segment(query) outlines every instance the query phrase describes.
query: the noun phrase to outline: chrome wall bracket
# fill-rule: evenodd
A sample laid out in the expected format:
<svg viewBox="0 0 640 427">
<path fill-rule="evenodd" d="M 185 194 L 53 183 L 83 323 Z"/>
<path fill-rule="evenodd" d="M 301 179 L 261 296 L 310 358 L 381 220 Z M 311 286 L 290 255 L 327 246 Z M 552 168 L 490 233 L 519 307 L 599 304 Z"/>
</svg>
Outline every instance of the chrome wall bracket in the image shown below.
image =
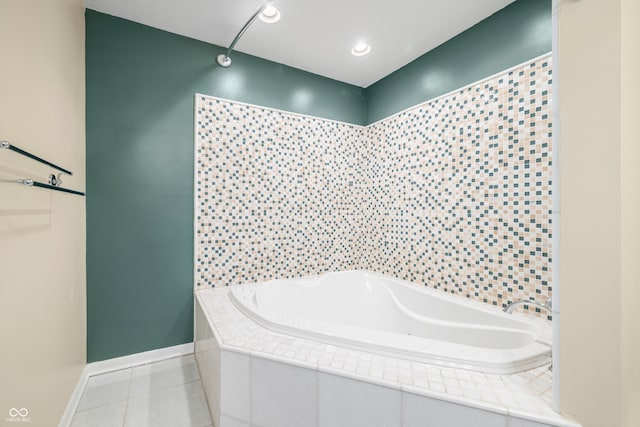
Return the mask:
<svg viewBox="0 0 640 427">
<path fill-rule="evenodd" d="M 216 61 L 221 67 L 226 68 L 230 67 L 232 61 L 229 55 L 230 55 L 233 49 L 243 35 L 251 25 L 259 16 L 265 9 L 268 5 L 268 3 L 265 3 L 258 9 L 244 25 L 239 32 L 235 37 L 225 53 L 221 54 L 216 57 Z"/>
</svg>

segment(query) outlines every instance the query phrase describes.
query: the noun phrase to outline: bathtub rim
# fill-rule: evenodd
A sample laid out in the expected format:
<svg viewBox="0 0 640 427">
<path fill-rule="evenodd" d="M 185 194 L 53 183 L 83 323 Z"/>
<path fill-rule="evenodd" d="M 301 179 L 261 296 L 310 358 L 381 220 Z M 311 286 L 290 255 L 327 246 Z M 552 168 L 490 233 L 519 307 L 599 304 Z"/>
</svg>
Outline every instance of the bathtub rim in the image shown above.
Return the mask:
<svg viewBox="0 0 640 427">
<path fill-rule="evenodd" d="M 521 349 L 485 349 L 477 347 L 422 338 L 427 341 L 449 348 L 451 352 L 461 351 L 474 352 L 473 363 L 471 357 L 463 358 L 452 356 L 446 357 L 405 347 L 398 349 L 390 346 L 361 339 L 357 341 L 336 335 L 284 324 L 262 316 L 237 297 L 235 290 L 252 290 L 254 297 L 261 286 L 285 280 L 317 280 L 329 274 L 345 272 L 329 272 L 319 275 L 297 278 L 271 280 L 235 286 L 227 293 L 227 297 L 235 308 L 250 320 L 270 331 L 303 339 L 307 339 L 331 345 L 379 355 L 445 367 L 492 374 L 507 375 L 535 368 L 550 363 L 552 358 L 552 343 L 544 337 L 540 325 L 530 319 L 519 316 L 515 319 L 533 326 L 540 335 Z M 379 279 L 391 280 L 401 285 L 413 288 L 440 299 L 453 301 L 461 305 L 467 305 L 468 301 L 458 296 L 443 298 L 438 291 L 382 274 L 365 270 L 348 270 L 347 272 L 356 271 L 372 275 Z M 502 314 L 483 306 L 475 305 L 474 308 L 493 314 Z M 345 327 L 348 331 L 362 332 L 372 331 L 365 328 Z M 392 337 L 397 334 L 389 332 L 375 332 L 380 335 Z M 514 358 L 514 352 L 525 353 Z M 508 360 L 504 360 L 507 354 L 513 356 Z M 535 356 L 530 353 L 541 353 Z"/>
<path fill-rule="evenodd" d="M 194 290 L 194 303 L 198 304 L 210 329 L 219 349 L 252 357 L 256 357 L 276 362 L 316 371 L 397 390 L 403 393 L 408 393 L 475 408 L 515 418 L 551 426 L 564 427 L 583 427 L 578 423 L 566 418 L 556 412 L 549 406 L 550 413 L 540 413 L 525 409 L 513 407 L 502 403 L 494 403 L 464 397 L 419 386 L 406 384 L 384 378 L 376 378 L 356 372 L 296 359 L 285 355 L 278 355 L 227 343 L 218 332 L 217 323 L 213 318 L 204 301 L 209 295 L 214 295 L 218 293 L 224 294 L 224 299 L 235 308 L 230 302 L 228 296 L 230 287 L 210 288 Z M 509 379 L 510 375 L 495 374 Z M 459 368 L 450 368 L 456 370 Z M 194 330 L 196 326 L 194 322 Z"/>
</svg>

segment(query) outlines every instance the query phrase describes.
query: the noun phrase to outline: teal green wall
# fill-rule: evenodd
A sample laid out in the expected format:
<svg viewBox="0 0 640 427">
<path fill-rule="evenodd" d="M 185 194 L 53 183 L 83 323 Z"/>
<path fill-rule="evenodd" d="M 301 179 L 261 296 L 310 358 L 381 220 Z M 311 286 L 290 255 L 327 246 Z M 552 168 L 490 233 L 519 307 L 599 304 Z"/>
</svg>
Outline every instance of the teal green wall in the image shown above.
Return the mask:
<svg viewBox="0 0 640 427">
<path fill-rule="evenodd" d="M 552 43 L 551 0 L 518 0 L 464 32 L 372 85 L 366 89 L 367 124 L 372 123 L 400 111 L 479 80 L 551 51 Z"/>
<path fill-rule="evenodd" d="M 365 111 L 363 89 L 250 56 L 234 52 L 232 68 L 222 69 L 214 64 L 221 48 L 92 11 L 86 10 L 87 134 L 87 359 L 91 362 L 192 341 L 193 297 L 193 190 L 194 96 L 196 92 L 363 125 Z M 300 92 L 305 92 L 312 102 L 300 105 Z"/>
<path fill-rule="evenodd" d="M 233 54 L 233 66 L 227 70 L 217 67 L 214 61 L 221 48 L 92 11 L 86 11 L 87 152 L 87 360 L 91 362 L 192 341 L 193 297 L 193 141 L 194 93 L 200 93 L 357 124 L 366 124 L 488 76 L 551 50 L 551 0 L 519 0 L 493 16 L 366 89 L 359 88 L 237 52 Z"/>
</svg>

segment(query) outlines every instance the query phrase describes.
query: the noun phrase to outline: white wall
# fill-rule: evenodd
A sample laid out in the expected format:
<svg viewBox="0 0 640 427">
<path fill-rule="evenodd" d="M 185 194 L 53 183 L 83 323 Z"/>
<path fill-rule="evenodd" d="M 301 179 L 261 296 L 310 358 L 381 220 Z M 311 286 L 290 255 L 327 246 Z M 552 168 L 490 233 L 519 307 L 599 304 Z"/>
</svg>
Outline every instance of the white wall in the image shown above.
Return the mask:
<svg viewBox="0 0 640 427">
<path fill-rule="evenodd" d="M 622 380 L 623 424 L 627 426 L 640 426 L 640 331 L 640 310 L 637 306 L 640 302 L 640 169 L 638 163 L 640 156 L 640 74 L 640 3 L 636 0 L 623 0 L 622 5 L 622 142 L 621 150 L 622 168 L 621 182 L 622 210 L 621 226 L 622 230 L 622 324 L 621 328 L 622 342 Z"/>
<path fill-rule="evenodd" d="M 46 181 L 51 169 L 6 150 L 0 151 L 0 425 L 56 426 L 85 364 L 86 331 L 85 270 L 85 198 L 79 196 L 20 186 L 11 181 L 28 177 Z M 85 129 L 84 10 L 81 0 L 0 0 L 0 138 L 70 169 L 75 175 L 64 178 L 64 186 L 83 191 L 85 183 Z M 12 423 L 6 420 L 12 407 L 28 409 L 31 423 Z"/>
<path fill-rule="evenodd" d="M 638 426 L 638 309 L 638 267 L 640 235 L 637 222 L 640 209 L 638 194 L 640 179 L 636 162 L 640 155 L 638 144 L 638 78 L 640 71 L 638 60 L 639 42 L 637 23 L 640 18 L 637 0 L 560 0 L 558 45 L 559 73 L 561 187 L 560 218 L 560 287 L 561 297 L 560 320 L 560 408 L 563 413 L 574 417 L 586 427 Z"/>
</svg>

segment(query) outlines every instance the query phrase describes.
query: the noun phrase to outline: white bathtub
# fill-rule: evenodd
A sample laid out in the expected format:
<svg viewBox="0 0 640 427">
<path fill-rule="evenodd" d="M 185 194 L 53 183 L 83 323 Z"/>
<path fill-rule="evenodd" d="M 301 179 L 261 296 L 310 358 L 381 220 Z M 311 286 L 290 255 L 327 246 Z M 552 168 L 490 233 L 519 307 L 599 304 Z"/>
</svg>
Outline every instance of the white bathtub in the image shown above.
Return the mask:
<svg viewBox="0 0 640 427">
<path fill-rule="evenodd" d="M 232 302 L 243 314 L 270 330 L 300 337 L 378 354 L 444 366 L 501 374 L 507 374 L 547 364 L 551 359 L 551 344 L 540 322 L 535 323 L 503 313 L 499 308 L 450 296 L 438 291 L 374 273 L 363 271 L 347 271 L 300 279 L 277 280 L 232 288 L 229 294 Z"/>
</svg>

